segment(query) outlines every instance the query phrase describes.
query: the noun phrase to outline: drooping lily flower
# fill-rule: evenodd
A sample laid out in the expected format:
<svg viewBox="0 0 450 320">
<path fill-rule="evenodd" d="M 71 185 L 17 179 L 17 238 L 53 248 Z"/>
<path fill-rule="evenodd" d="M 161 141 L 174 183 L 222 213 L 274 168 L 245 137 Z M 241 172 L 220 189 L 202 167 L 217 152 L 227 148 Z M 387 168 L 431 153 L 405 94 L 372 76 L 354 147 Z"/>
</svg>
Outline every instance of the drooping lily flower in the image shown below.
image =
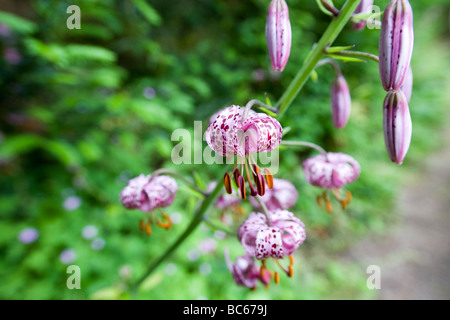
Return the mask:
<svg viewBox="0 0 450 320">
<path fill-rule="evenodd" d="M 161 222 L 157 217 L 156 213 L 153 212 L 154 210 L 170 206 L 173 202 L 178 189 L 176 181 L 170 177 L 162 175 L 158 175 L 154 176 L 142 174 L 130 180 L 125 188 L 120 192 L 120 199 L 124 207 L 128 209 L 138 209 L 144 212 L 152 212 L 148 216 L 148 222 L 140 221 L 140 229 L 145 230 L 148 235 L 151 235 L 151 224 L 153 219 L 157 220 L 156 224 L 162 228 L 169 229 L 172 224 L 169 216 L 162 212 L 160 212 L 161 218 Z"/>
<path fill-rule="evenodd" d="M 347 83 L 345 79 L 342 75 L 338 75 L 332 83 L 331 88 L 331 103 L 332 107 L 331 109 L 333 125 L 337 128 L 343 128 L 347 123 L 349 119 L 351 111 L 351 98 L 349 88 Z"/>
<path fill-rule="evenodd" d="M 408 0 L 391 0 L 385 10 L 383 14 L 379 45 L 379 68 L 382 85 L 385 91 L 397 91 L 401 86 L 410 66 L 414 40 L 413 23 L 413 12 L 410 4 Z"/>
<path fill-rule="evenodd" d="M 257 212 L 252 212 L 240 227 L 238 231 L 238 238 L 247 254 L 254 257 L 259 260 L 262 260 L 262 270 L 266 270 L 265 261 L 267 258 L 282 259 L 286 256 L 289 256 L 290 263 L 287 270 L 277 261 L 277 263 L 288 276 L 292 278 L 293 272 L 293 252 L 303 243 L 306 238 L 305 227 L 301 220 L 296 217 L 293 213 L 285 210 L 278 210 L 273 212 L 268 212 L 268 218 L 265 214 Z M 275 280 L 278 284 L 278 273 L 274 272 Z"/>
<path fill-rule="evenodd" d="M 365 13 L 369 12 L 373 5 L 373 0 L 362 0 L 356 9 L 355 8 L 354 14 Z M 356 23 L 352 23 L 352 26 L 354 30 L 358 30 L 358 31 L 362 30 L 365 26 L 366 25 L 366 21 L 364 20 L 361 21 Z"/>
<path fill-rule="evenodd" d="M 355 159 L 348 155 L 341 153 L 330 153 L 322 154 L 309 158 L 303 162 L 303 168 L 306 180 L 312 185 L 325 189 L 323 193 L 317 197 L 318 204 L 321 205 L 323 199 L 325 201 L 327 211 L 331 213 L 331 203 L 328 197 L 328 190 L 332 191 L 335 197 L 341 204 L 344 210 L 351 200 L 351 193 L 346 190 L 346 199 L 341 197 L 341 187 L 356 180 L 360 174 L 360 165 Z"/>
<path fill-rule="evenodd" d="M 389 92 L 384 100 L 383 109 L 383 121 L 384 137 L 387 151 L 391 161 L 401 165 L 410 145 L 412 133 L 412 124 L 407 99 L 404 93 L 400 90 L 395 92 Z"/>
<path fill-rule="evenodd" d="M 265 31 L 268 49 L 273 69 L 276 71 L 283 71 L 289 58 L 292 38 L 292 32 L 289 17 L 289 11 L 285 0 L 272 0 L 269 6 L 266 23 Z"/>
<path fill-rule="evenodd" d="M 268 210 L 272 211 L 279 210 L 285 210 L 291 208 L 296 202 L 298 198 L 298 193 L 295 187 L 291 182 L 287 180 L 274 178 L 274 185 L 272 189 L 266 189 L 266 193 L 260 197 L 262 201 Z M 253 197 L 249 200 L 255 208 L 259 210 L 260 207 L 257 201 Z"/>
<path fill-rule="evenodd" d="M 256 288 L 256 284 L 258 280 L 266 285 L 269 283 L 271 276 L 270 272 L 267 270 L 260 271 L 262 270 L 255 263 L 255 259 L 247 254 L 236 258 L 234 265 L 230 259 L 228 249 L 225 252 L 225 258 L 227 266 L 229 270 L 232 274 L 234 281 L 238 284 L 252 289 Z"/>
<path fill-rule="evenodd" d="M 263 195 L 265 191 L 265 186 L 264 177 L 270 189 L 273 185 L 273 178 L 269 170 L 266 168 L 263 175 L 252 156 L 255 153 L 263 153 L 270 152 L 278 146 L 281 140 L 283 131 L 280 123 L 272 117 L 263 113 L 250 113 L 243 119 L 245 108 L 233 105 L 221 111 L 211 123 L 206 131 L 206 142 L 215 152 L 224 157 L 237 156 L 243 158 L 245 163 L 239 163 L 240 167 L 236 166 L 233 172 L 234 179 L 239 190 L 240 195 L 242 199 L 246 198 L 245 184 L 248 183 L 253 197 L 257 194 Z M 227 193 L 231 194 L 232 188 L 230 175 L 226 173 L 224 178 L 224 182 Z M 256 185 L 256 189 L 252 184 L 250 176 L 253 176 Z"/>
</svg>

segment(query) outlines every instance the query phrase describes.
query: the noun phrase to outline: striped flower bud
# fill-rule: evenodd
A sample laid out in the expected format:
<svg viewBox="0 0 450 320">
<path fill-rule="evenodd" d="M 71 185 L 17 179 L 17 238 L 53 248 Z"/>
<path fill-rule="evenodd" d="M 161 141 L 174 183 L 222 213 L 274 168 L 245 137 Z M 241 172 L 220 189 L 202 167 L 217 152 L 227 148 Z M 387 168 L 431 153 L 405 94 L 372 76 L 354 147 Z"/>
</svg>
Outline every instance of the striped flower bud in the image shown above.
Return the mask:
<svg viewBox="0 0 450 320">
<path fill-rule="evenodd" d="M 401 165 L 410 146 L 412 131 L 412 124 L 407 99 L 405 95 L 402 91 L 397 91 L 395 92 L 388 92 L 383 105 L 383 123 L 384 137 L 387 151 L 391 161 Z"/>
<path fill-rule="evenodd" d="M 413 14 L 411 6 L 408 0 L 392 0 L 388 5 L 384 12 L 383 17 L 380 35 L 379 48 L 379 56 L 380 60 L 379 65 L 380 76 L 383 87 L 386 91 L 395 91 L 400 88 L 410 65 L 413 47 L 414 38 L 413 31 Z"/>
<path fill-rule="evenodd" d="M 292 33 L 290 24 L 288 7 L 285 0 L 272 0 L 269 6 L 267 17 L 265 32 L 268 48 L 273 69 L 276 71 L 282 71 L 284 69 L 290 54 Z"/>
<path fill-rule="evenodd" d="M 351 107 L 351 99 L 349 90 L 348 85 L 345 79 L 342 75 L 338 75 L 331 85 L 331 93 L 332 117 L 333 125 L 337 128 L 343 128 L 347 123 L 350 115 Z"/>
</svg>

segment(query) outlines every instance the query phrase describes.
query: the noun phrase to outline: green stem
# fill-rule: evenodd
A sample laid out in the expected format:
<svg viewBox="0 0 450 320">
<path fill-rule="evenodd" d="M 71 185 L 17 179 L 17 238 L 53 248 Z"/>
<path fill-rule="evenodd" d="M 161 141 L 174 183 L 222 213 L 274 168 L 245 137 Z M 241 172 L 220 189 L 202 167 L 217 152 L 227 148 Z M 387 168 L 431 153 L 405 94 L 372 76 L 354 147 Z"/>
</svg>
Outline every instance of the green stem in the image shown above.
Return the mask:
<svg viewBox="0 0 450 320">
<path fill-rule="evenodd" d="M 333 19 L 326 30 L 305 61 L 303 65 L 280 99 L 277 104 L 278 110 L 278 117 L 281 118 L 287 110 L 302 88 L 308 79 L 311 73 L 324 54 L 324 49 L 332 44 L 350 19 L 357 6 L 358 6 L 361 0 L 347 0 L 340 11 L 339 15 Z"/>
<path fill-rule="evenodd" d="M 223 189 L 223 185 L 217 182 L 217 185 L 213 191 L 204 199 L 195 215 L 186 229 L 178 238 L 159 258 L 149 265 L 147 270 L 131 287 L 131 291 L 134 295 L 137 291 L 137 290 L 142 283 L 160 264 L 174 252 L 185 239 L 189 237 L 192 233 L 199 225 L 203 220 L 203 216 L 209 209 L 220 193 Z"/>
</svg>

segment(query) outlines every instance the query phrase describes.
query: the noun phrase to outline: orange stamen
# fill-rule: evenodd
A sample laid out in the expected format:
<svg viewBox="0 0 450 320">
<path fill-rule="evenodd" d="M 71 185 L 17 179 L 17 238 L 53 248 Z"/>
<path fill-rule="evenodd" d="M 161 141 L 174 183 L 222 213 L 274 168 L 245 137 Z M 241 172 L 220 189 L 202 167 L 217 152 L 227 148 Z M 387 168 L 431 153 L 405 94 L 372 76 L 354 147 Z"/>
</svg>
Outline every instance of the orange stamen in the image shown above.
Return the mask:
<svg viewBox="0 0 450 320">
<path fill-rule="evenodd" d="M 274 277 L 275 282 L 278 286 L 279 282 L 279 273 L 276 271 L 275 270 Z"/>
<path fill-rule="evenodd" d="M 269 188 L 270 189 L 274 188 L 273 187 L 273 176 L 269 169 L 267 168 L 264 169 L 266 181 Z"/>
<path fill-rule="evenodd" d="M 322 195 L 318 195 L 316 198 L 316 201 L 319 207 L 322 207 L 323 203 L 322 205 Z"/>
<path fill-rule="evenodd" d="M 351 192 L 347 190 L 346 193 L 346 198 L 347 198 L 346 200 L 347 204 L 351 204 L 350 203 L 352 200 L 352 196 Z"/>
<path fill-rule="evenodd" d="M 331 213 L 332 212 L 332 208 L 331 201 L 327 200 L 326 200 L 326 209 L 328 213 Z"/>
<path fill-rule="evenodd" d="M 141 231 L 144 231 L 145 227 L 143 218 L 142 220 L 141 218 L 139 222 L 139 227 Z"/>
<path fill-rule="evenodd" d="M 228 173 L 225 173 L 224 180 L 224 184 L 226 191 L 228 194 L 232 194 L 232 190 L 231 181 L 230 177 Z"/>
<path fill-rule="evenodd" d="M 150 223 L 147 223 L 145 226 L 145 231 L 148 236 L 151 236 L 152 234 L 151 226 Z"/>
</svg>

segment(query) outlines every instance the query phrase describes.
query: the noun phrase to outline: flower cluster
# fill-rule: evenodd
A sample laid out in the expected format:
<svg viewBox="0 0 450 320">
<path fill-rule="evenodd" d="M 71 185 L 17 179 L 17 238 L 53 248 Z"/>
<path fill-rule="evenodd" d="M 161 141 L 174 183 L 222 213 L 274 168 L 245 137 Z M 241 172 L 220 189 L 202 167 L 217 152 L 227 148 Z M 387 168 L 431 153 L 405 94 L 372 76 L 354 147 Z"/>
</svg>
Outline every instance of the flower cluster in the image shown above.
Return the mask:
<svg viewBox="0 0 450 320">
<path fill-rule="evenodd" d="M 273 108 L 253 99 L 245 106 L 233 105 L 220 110 L 210 117 L 205 139 L 209 147 L 219 155 L 233 160 L 235 169 L 224 174 L 224 188 L 227 194 L 219 194 L 218 182 L 212 181 L 203 191 L 191 183 L 191 188 L 199 192 L 208 199 L 201 208 L 210 207 L 213 202 L 222 216 L 231 212 L 240 225 L 235 229 L 237 238 L 245 254 L 238 257 L 233 264 L 227 249 L 225 256 L 227 266 L 237 284 L 254 289 L 259 281 L 267 287 L 272 279 L 278 284 L 280 280 L 279 272 L 268 266 L 267 261 L 272 261 L 290 278 L 294 272 L 294 252 L 306 241 L 306 226 L 291 210 L 299 196 L 296 186 L 287 180 L 275 178 L 267 167 L 262 170 L 256 160 L 256 154 L 274 151 L 282 142 L 283 128 L 277 118 L 282 107 Z M 379 46 L 379 68 L 382 84 L 387 93 L 383 107 L 383 122 L 385 142 L 390 159 L 394 162 L 401 164 L 407 152 L 411 138 L 411 121 L 408 104 L 412 89 L 412 73 L 410 65 L 413 43 L 412 10 L 408 0 L 391 0 L 384 13 Z M 286 146 L 307 146 L 321 152 L 303 161 L 302 167 L 305 179 L 308 183 L 323 190 L 316 199 L 319 206 L 325 206 L 328 213 L 332 212 L 332 197 L 338 202 L 344 211 L 353 198 L 349 190 L 343 190 L 346 185 L 355 181 L 360 176 L 361 166 L 352 156 L 342 153 L 328 152 L 314 144 L 302 141 L 283 141 Z M 148 222 L 140 220 L 140 228 L 150 235 L 153 219 L 159 227 L 170 228 L 172 222 L 167 215 L 159 210 L 172 204 L 178 189 L 176 181 L 159 170 L 151 175 L 140 175 L 130 180 L 119 196 L 123 205 L 126 209 L 138 209 L 147 214 Z M 283 71 L 290 53 L 292 35 L 287 4 L 285 0 L 272 0 L 269 5 L 265 33 L 272 66 L 275 71 Z M 334 66 L 337 75 L 331 85 L 331 109 L 333 125 L 338 128 L 346 127 L 351 111 L 351 99 L 348 85 L 334 59 L 323 59 Z M 201 215 L 196 215 L 186 232 L 181 237 L 182 241 L 202 219 L 207 220 L 205 208 Z M 362 1 L 353 14 L 366 13 L 371 8 L 373 1 Z M 329 1 L 320 1 L 335 18 L 340 12 Z M 248 198 L 253 208 L 247 216 L 241 202 Z M 358 15 L 353 27 L 358 30 L 364 27 L 365 21 L 359 21 Z M 260 105 L 262 112 L 256 112 L 250 108 L 256 103 Z M 350 10 L 357 7 L 354 2 Z"/>
</svg>

